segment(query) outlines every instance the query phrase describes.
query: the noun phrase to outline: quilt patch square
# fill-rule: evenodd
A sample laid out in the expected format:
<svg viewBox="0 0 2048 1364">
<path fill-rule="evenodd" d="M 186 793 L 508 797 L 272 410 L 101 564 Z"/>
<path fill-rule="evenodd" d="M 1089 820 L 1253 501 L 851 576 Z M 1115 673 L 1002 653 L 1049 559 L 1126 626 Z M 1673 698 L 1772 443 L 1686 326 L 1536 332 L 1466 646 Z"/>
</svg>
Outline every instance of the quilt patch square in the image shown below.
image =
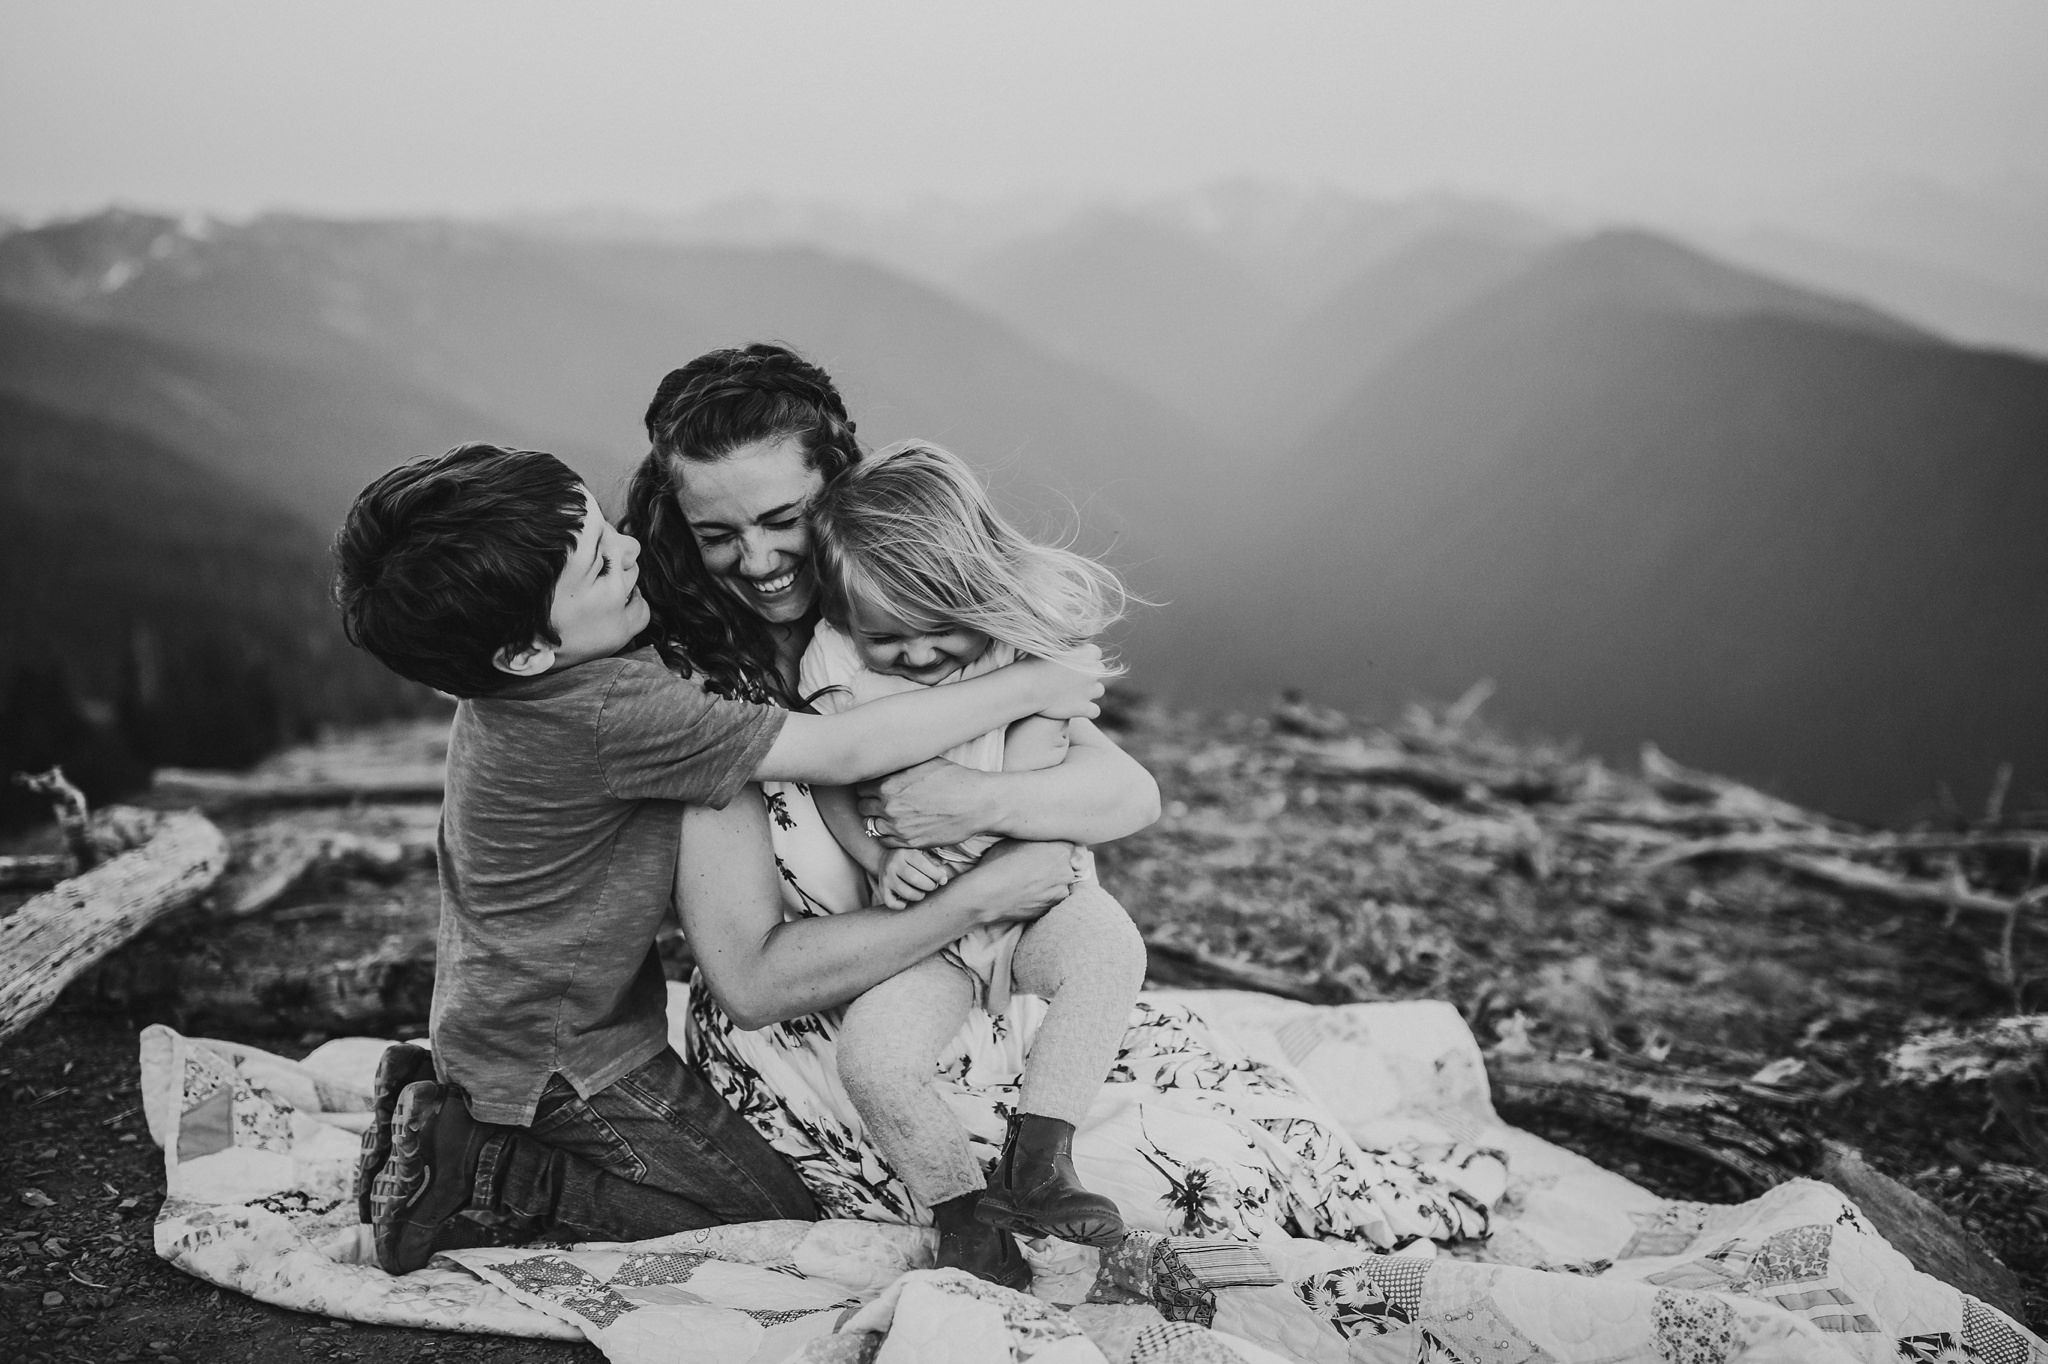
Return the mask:
<svg viewBox="0 0 2048 1364">
<path fill-rule="evenodd" d="M 1829 1271 L 1833 1229 L 1825 1224 L 1788 1229 L 1771 1235 L 1751 1262 L 1745 1282 L 1750 1287 L 1769 1287 L 1824 1278 Z"/>
</svg>

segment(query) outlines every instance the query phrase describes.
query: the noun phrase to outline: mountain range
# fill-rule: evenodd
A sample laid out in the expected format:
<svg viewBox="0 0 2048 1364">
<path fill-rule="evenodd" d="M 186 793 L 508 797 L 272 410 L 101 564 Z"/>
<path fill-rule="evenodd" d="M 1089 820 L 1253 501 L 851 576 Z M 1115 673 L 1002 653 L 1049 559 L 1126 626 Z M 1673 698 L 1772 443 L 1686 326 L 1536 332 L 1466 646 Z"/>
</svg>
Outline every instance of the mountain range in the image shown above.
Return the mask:
<svg viewBox="0 0 2048 1364">
<path fill-rule="evenodd" d="M 222 530 L 257 517 L 313 555 L 357 488 L 395 460 L 478 437 L 556 449 L 609 497 L 640 450 L 638 412 L 662 372 L 708 346 L 780 337 L 832 370 L 871 443 L 917 434 L 950 444 L 988 470 L 1008 503 L 1037 526 L 1072 524 L 1152 601 L 1123 638 L 1140 686 L 1192 703 L 1244 705 L 1288 685 L 1337 704 L 1379 709 L 1497 678 L 1504 716 L 1618 754 L 1646 739 L 1849 815 L 1890 819 L 1950 788 L 1966 795 L 2012 761 L 2022 797 L 2048 785 L 2048 722 L 2022 692 L 2048 659 L 2048 566 L 2033 528 L 2048 518 L 2048 364 L 1967 347 L 1859 301 L 1734 264 L 1648 232 L 1569 233 L 1494 205 L 1268 212 L 1240 192 L 1169 215 L 1095 210 L 955 251 L 920 272 L 811 246 L 684 242 L 473 224 L 261 218 L 240 226 L 116 212 L 0 236 L 0 390 L 25 412 L 171 467 Z M 33 563 L 8 568 L 62 597 Z"/>
</svg>

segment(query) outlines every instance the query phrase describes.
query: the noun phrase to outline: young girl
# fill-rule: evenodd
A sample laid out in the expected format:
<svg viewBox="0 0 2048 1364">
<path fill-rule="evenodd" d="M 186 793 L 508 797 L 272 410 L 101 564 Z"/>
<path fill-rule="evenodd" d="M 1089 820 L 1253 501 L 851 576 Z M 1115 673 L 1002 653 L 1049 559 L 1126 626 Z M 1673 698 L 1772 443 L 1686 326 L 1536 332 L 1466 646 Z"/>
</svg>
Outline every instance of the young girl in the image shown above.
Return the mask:
<svg viewBox="0 0 2048 1364">
<path fill-rule="evenodd" d="M 1115 1056 L 1146 969 L 1143 943 L 1124 910 L 1096 882 L 1086 849 L 1077 851 L 1077 884 L 1068 899 L 1028 926 L 984 929 L 871 989 L 848 1006 L 839 1038 L 839 1073 L 874 1145 L 933 1216 L 941 1235 L 940 1261 L 1022 1288 L 1030 1275 L 1008 1231 L 1105 1245 L 1125 1230 L 1114 1201 L 1081 1188 L 1071 1164 L 1070 1142 Z M 929 444 L 905 442 L 879 452 L 824 488 L 810 505 L 811 534 L 824 618 L 802 660 L 799 689 L 819 710 L 838 710 L 902 691 L 980 675 L 1023 655 L 1057 656 L 1092 637 L 1118 617 L 1126 596 L 1112 572 L 1076 553 L 1031 542 L 995 513 L 977 477 L 956 456 Z M 986 1178 L 935 1085 L 937 1062 L 976 1004 L 1001 1013 L 1013 987 L 1049 1000 L 1023 1072 L 1020 1099 L 992 1177 Z M 849 855 L 869 872 L 884 903 L 899 906 L 943 885 L 997 840 L 986 835 L 932 850 L 889 849 L 860 818 L 847 788 L 817 790 L 820 814 Z M 1063 761 L 1067 723 L 1038 715 L 947 752 L 950 760 L 986 771 L 1036 770 Z"/>
</svg>

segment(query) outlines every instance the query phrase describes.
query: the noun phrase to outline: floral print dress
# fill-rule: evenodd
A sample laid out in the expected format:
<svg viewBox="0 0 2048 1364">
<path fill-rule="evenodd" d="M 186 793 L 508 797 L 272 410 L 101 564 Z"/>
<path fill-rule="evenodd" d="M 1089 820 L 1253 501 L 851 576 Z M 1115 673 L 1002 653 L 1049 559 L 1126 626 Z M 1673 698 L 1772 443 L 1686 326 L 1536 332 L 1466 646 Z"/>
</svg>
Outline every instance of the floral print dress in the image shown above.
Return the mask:
<svg viewBox="0 0 2048 1364">
<path fill-rule="evenodd" d="M 1492 1150 L 1458 1144 L 1365 1150 L 1283 1069 L 1248 1057 L 1184 1004 L 1141 997 L 1111 1073 L 1074 1142 L 1076 1169 L 1086 1186 L 1115 1198 L 1133 1229 L 1197 1235 L 1328 1237 L 1389 1249 L 1423 1238 L 1445 1242 L 1484 1236 L 1505 1182 L 1504 1163 Z M 837 1010 L 748 1031 L 736 1027 L 697 978 L 690 992 L 689 1048 L 720 1093 L 796 1168 L 828 1216 L 898 1223 L 929 1222 L 929 1216 L 870 1145 L 836 1071 Z M 1020 993 L 1003 1014 L 974 1013 L 940 1066 L 940 1089 L 985 1165 L 993 1165 L 1018 1090 L 1024 1054 L 1044 1011 L 1044 1001 Z M 843 912 L 868 902 L 864 876 L 827 831 L 804 784 L 763 783 L 788 918 Z"/>
</svg>

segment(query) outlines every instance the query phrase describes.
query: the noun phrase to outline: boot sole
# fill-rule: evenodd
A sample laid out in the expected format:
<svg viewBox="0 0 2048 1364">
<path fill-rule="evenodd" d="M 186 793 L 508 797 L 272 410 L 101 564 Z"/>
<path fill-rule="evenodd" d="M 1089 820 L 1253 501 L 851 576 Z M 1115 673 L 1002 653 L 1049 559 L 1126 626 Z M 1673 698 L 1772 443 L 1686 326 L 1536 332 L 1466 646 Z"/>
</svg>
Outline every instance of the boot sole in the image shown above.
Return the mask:
<svg viewBox="0 0 2048 1364">
<path fill-rule="evenodd" d="M 386 1049 L 379 1059 L 373 1090 L 374 1095 L 372 1121 L 363 1134 L 354 1184 L 360 1223 L 373 1224 L 371 1191 L 378 1174 L 389 1157 L 393 1115 L 400 1092 L 411 1082 L 434 1079 L 432 1055 L 425 1049 L 404 1043 Z"/>
<path fill-rule="evenodd" d="M 368 1195 L 375 1250 L 379 1266 L 395 1276 L 419 1267 L 404 1252 L 404 1215 L 430 1185 L 432 1173 L 429 1145 L 422 1137 L 440 1110 L 445 1097 L 440 1086 L 431 1082 L 415 1082 L 401 1091 L 394 1109 L 389 1154 L 373 1180 Z"/>
<path fill-rule="evenodd" d="M 1112 1214 L 1091 1215 L 1058 1222 L 1043 1221 L 1021 1213 L 1007 1203 L 996 1190 L 984 1193 L 974 1212 L 979 1221 L 1025 1238 L 1053 1237 L 1075 1243 L 1100 1247 L 1116 1244 L 1127 1235 L 1126 1225 L 1120 1217 Z"/>
</svg>

